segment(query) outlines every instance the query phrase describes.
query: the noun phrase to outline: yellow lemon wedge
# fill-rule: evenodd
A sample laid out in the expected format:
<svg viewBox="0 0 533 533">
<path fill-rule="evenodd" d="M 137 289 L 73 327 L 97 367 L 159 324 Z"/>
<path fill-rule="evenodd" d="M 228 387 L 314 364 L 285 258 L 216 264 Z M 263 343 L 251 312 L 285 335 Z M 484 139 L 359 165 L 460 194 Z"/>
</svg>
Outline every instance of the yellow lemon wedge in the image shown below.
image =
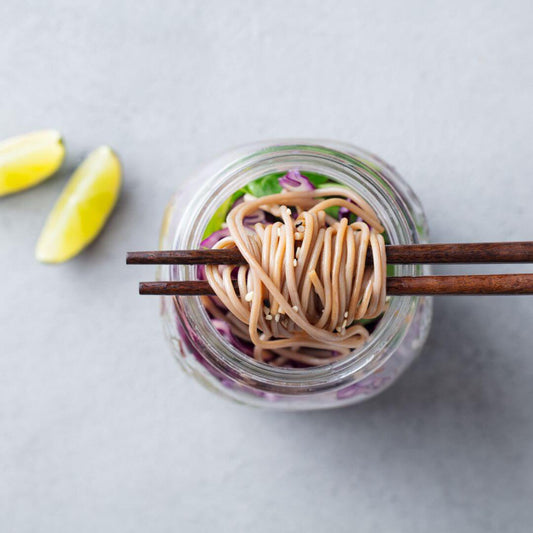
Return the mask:
<svg viewBox="0 0 533 533">
<path fill-rule="evenodd" d="M 117 200 L 121 184 L 121 166 L 117 156 L 109 146 L 102 146 L 92 151 L 76 170 L 62 192 L 47 220 L 38 241 L 35 254 L 39 261 L 49 263 L 58 263 L 66 261 L 73 257 L 88 245 L 100 232 L 111 212 Z"/>
<path fill-rule="evenodd" d="M 7 195 L 33 186 L 43 181 L 49 177 L 60 167 L 65 155 L 65 149 L 59 132 L 55 130 L 42 130 L 11 138 L 0 143 L 0 196 Z"/>
</svg>

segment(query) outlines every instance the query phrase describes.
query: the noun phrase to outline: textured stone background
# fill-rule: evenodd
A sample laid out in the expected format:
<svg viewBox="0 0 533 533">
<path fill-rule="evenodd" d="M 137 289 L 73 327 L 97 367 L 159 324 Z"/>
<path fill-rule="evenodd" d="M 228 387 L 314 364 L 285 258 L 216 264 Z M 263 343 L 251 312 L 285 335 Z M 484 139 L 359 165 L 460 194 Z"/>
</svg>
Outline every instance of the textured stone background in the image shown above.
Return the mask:
<svg viewBox="0 0 533 533">
<path fill-rule="evenodd" d="M 0 5 L 0 138 L 39 128 L 58 127 L 67 139 L 68 157 L 60 174 L 33 190 L 0 200 L 0 511 L 2 532 L 91 532 L 320 531 L 471 532 L 527 531 L 533 520 L 533 351 L 532 347 L 533 299 L 524 297 L 440 298 L 436 303 L 434 327 L 422 356 L 393 388 L 369 403 L 345 410 L 300 414 L 258 412 L 223 402 L 181 374 L 162 337 L 155 299 L 137 297 L 136 281 L 153 276 L 152 269 L 125 268 L 125 250 L 155 247 L 162 213 L 168 197 L 195 168 L 232 145 L 265 138 L 299 136 L 336 138 L 366 147 L 392 163 L 412 184 L 426 207 L 434 241 L 531 240 L 533 228 L 531 151 L 533 67 L 532 3 L 525 1 L 403 1 L 215 1 L 89 2 L 4 0 Z M 73 168 L 91 148 L 109 142 L 120 153 L 126 170 L 123 196 L 103 235 L 82 255 L 66 265 L 47 267 L 35 262 L 32 251 L 42 223 Z"/>
</svg>

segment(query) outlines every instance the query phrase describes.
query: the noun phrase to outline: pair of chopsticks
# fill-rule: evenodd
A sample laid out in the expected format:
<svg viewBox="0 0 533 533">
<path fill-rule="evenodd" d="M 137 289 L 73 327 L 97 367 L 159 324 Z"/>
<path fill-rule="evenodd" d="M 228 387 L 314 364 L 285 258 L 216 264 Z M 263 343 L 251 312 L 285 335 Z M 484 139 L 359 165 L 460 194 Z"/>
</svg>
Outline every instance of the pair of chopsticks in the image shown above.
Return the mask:
<svg viewBox="0 0 533 533">
<path fill-rule="evenodd" d="M 391 245 L 386 246 L 387 264 L 448 264 L 455 263 L 470 264 L 493 263 L 533 263 L 533 240 L 524 242 Z M 519 274 L 430 276 L 402 277 L 387 277 L 386 288 L 388 295 L 484 294 L 489 295 L 533 294 L 533 274 L 523 273 Z M 219 264 L 239 265 L 247 263 L 238 250 L 239 249 L 212 249 L 128 252 L 126 264 L 180 264 L 184 265 Z M 143 295 L 203 295 L 214 294 L 208 281 L 188 281 L 140 282 L 139 293 Z M 366 258 L 371 263 L 371 253 Z"/>
</svg>

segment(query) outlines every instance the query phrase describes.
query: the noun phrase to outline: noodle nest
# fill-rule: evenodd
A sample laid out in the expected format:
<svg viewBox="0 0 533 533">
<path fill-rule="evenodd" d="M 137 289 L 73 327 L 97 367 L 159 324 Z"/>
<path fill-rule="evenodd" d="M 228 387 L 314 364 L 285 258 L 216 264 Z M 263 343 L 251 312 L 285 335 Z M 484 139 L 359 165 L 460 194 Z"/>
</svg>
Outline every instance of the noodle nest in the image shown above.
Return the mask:
<svg viewBox="0 0 533 533">
<path fill-rule="evenodd" d="M 225 310 L 212 298 L 204 298 L 207 309 L 213 316 L 229 323 L 233 336 L 253 344 L 253 358 L 278 366 L 319 366 L 339 360 L 365 343 L 371 333 L 361 322 L 379 317 L 386 308 L 386 262 L 384 229 L 372 208 L 355 192 L 337 185 L 309 191 L 288 191 L 258 198 L 247 196 L 228 213 L 226 220 L 229 236 L 218 241 L 213 247 L 217 249 L 237 247 L 246 261 L 246 265 L 206 265 L 206 277 Z M 244 220 L 262 210 L 272 216 L 273 223 L 261 222 L 249 227 Z M 327 214 L 326 209 L 336 207 L 353 214 L 351 224 L 348 216 L 338 219 Z M 367 252 L 370 248 L 372 261 L 367 263 Z"/>
</svg>

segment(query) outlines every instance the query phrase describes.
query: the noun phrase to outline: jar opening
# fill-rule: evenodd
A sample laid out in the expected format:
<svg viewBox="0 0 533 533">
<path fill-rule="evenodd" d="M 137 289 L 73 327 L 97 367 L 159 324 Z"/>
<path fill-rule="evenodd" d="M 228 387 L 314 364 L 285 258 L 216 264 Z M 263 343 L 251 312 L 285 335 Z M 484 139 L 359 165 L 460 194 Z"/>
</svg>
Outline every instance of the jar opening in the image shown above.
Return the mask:
<svg viewBox="0 0 533 533">
<path fill-rule="evenodd" d="M 388 233 L 391 244 L 407 244 L 420 242 L 420 235 L 426 228 L 417 228 L 417 221 L 413 219 L 398 183 L 410 192 L 408 187 L 392 168 L 368 152 L 352 146 L 329 142 L 308 144 L 304 141 L 290 141 L 268 145 L 253 145 L 244 148 L 248 155 L 242 157 L 242 147 L 211 164 L 212 178 L 199 185 L 197 193 L 186 208 L 176 229 L 173 241 L 174 249 L 193 249 L 198 247 L 208 222 L 221 203 L 239 188 L 266 174 L 298 168 L 302 173 L 309 172 L 321 173 L 359 193 L 372 207 Z M 269 390 L 312 391 L 331 384 L 333 378 L 341 386 L 346 379 L 359 380 L 383 365 L 392 352 L 384 347 L 401 343 L 406 330 L 406 323 L 418 305 L 418 297 L 392 297 L 387 309 L 365 344 L 354 350 L 343 359 L 324 366 L 305 368 L 291 368 L 277 367 L 260 362 L 241 352 L 220 335 L 213 325 L 199 297 L 175 299 L 176 310 L 181 320 L 202 344 L 211 364 L 221 372 L 239 376 L 259 389 Z M 198 274 L 195 267 L 181 265 L 169 267 L 163 274 L 167 279 L 194 280 Z M 419 274 L 421 267 L 414 265 L 395 265 L 395 275 L 410 276 Z"/>
</svg>

